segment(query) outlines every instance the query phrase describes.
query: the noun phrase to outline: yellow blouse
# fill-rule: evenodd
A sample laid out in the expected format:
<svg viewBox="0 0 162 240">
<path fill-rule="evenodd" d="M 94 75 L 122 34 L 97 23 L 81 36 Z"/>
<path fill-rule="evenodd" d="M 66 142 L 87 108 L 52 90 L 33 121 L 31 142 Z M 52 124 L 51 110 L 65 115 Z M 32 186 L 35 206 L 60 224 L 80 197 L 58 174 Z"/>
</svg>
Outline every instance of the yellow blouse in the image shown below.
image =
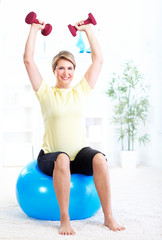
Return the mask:
<svg viewBox="0 0 162 240">
<path fill-rule="evenodd" d="M 42 81 L 41 85 L 37 92 L 35 93 L 40 103 L 43 118 L 44 122 L 44 131 L 43 143 L 42 148 L 45 154 L 52 152 L 61 151 L 65 152 L 69 155 L 71 160 L 75 160 L 74 159 L 76 155 L 82 148 L 86 146 L 85 122 L 84 113 L 85 101 L 91 90 L 92 90 L 85 78 L 83 78 L 75 87 L 67 89 L 60 89 L 56 87 L 52 87 L 48 86 L 46 82 Z"/>
</svg>

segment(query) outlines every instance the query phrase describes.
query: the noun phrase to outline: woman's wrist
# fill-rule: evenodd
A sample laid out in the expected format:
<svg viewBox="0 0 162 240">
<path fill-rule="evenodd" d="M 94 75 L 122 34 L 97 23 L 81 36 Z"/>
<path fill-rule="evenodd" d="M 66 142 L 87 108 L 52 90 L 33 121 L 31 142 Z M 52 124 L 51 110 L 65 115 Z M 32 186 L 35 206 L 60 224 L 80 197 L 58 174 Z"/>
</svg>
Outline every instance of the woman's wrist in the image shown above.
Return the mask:
<svg viewBox="0 0 162 240">
<path fill-rule="evenodd" d="M 30 31 L 31 34 L 38 34 L 36 33 L 40 30 L 39 29 L 36 25 L 37 24 L 31 24 Z"/>
<path fill-rule="evenodd" d="M 94 37 L 94 33 L 92 28 L 91 28 L 90 24 L 88 25 L 86 25 L 86 27 L 84 31 L 87 36 L 88 39 L 90 39 Z"/>
<path fill-rule="evenodd" d="M 85 29 L 84 32 L 87 33 L 92 32 L 92 28 L 91 28 L 90 24 L 86 24 L 88 25 L 85 25 Z"/>
</svg>

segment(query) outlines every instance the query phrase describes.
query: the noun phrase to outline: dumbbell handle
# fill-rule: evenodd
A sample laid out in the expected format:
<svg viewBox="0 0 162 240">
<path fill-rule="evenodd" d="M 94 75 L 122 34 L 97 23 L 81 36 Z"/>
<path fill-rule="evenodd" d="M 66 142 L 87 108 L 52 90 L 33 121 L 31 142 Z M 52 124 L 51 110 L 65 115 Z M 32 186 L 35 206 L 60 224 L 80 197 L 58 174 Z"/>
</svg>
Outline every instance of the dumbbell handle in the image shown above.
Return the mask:
<svg viewBox="0 0 162 240">
<path fill-rule="evenodd" d="M 35 18 L 37 17 L 36 13 L 32 12 L 31 12 L 26 16 L 25 21 L 27 24 L 32 24 L 33 23 L 40 24 L 38 20 Z M 46 36 L 50 34 L 52 30 L 52 26 L 50 24 L 46 24 L 44 29 L 41 30 L 42 35 Z"/>
<path fill-rule="evenodd" d="M 41 23 L 39 23 L 39 22 L 36 18 L 33 22 L 33 23 L 38 24 L 44 25 Z"/>
</svg>

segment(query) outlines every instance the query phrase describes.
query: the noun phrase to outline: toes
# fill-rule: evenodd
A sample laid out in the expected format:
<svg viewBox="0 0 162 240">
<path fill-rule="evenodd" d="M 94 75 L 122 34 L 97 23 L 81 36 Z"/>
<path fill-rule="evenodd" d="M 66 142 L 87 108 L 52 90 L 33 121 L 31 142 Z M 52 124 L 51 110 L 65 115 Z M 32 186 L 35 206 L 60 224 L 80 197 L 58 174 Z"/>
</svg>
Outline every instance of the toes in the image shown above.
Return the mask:
<svg viewBox="0 0 162 240">
<path fill-rule="evenodd" d="M 57 232 L 61 235 L 74 235 L 75 233 L 73 230 L 69 231 L 70 230 L 64 231 L 61 230 Z"/>
<path fill-rule="evenodd" d="M 117 223 L 113 224 L 105 224 L 105 226 L 106 226 L 111 230 L 115 232 L 120 231 L 126 230 L 125 229 L 125 227 L 117 224 Z"/>
<path fill-rule="evenodd" d="M 122 231 L 126 229 L 124 228 L 126 227 L 120 226 L 116 229 L 119 231 Z"/>
</svg>

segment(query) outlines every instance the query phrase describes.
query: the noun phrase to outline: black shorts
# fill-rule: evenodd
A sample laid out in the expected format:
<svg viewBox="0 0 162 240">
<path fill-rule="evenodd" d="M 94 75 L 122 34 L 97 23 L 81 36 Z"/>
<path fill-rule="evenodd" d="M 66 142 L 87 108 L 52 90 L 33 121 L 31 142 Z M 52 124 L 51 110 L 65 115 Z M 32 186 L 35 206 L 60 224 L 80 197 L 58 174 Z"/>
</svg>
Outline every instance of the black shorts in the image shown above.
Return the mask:
<svg viewBox="0 0 162 240">
<path fill-rule="evenodd" d="M 70 161 L 70 168 L 71 174 L 75 173 L 88 175 L 89 176 L 93 175 L 93 172 L 92 161 L 94 157 L 97 153 L 102 153 L 89 147 L 84 147 L 86 148 L 81 149 L 78 153 L 73 161 Z M 67 156 L 69 155 L 64 152 L 55 152 L 44 154 L 44 152 L 42 149 L 39 154 L 37 159 L 38 165 L 41 171 L 47 175 L 49 176 L 53 176 L 54 163 L 56 160 L 59 154 L 63 153 L 67 155 Z M 102 154 L 105 156 L 103 153 Z"/>
</svg>

